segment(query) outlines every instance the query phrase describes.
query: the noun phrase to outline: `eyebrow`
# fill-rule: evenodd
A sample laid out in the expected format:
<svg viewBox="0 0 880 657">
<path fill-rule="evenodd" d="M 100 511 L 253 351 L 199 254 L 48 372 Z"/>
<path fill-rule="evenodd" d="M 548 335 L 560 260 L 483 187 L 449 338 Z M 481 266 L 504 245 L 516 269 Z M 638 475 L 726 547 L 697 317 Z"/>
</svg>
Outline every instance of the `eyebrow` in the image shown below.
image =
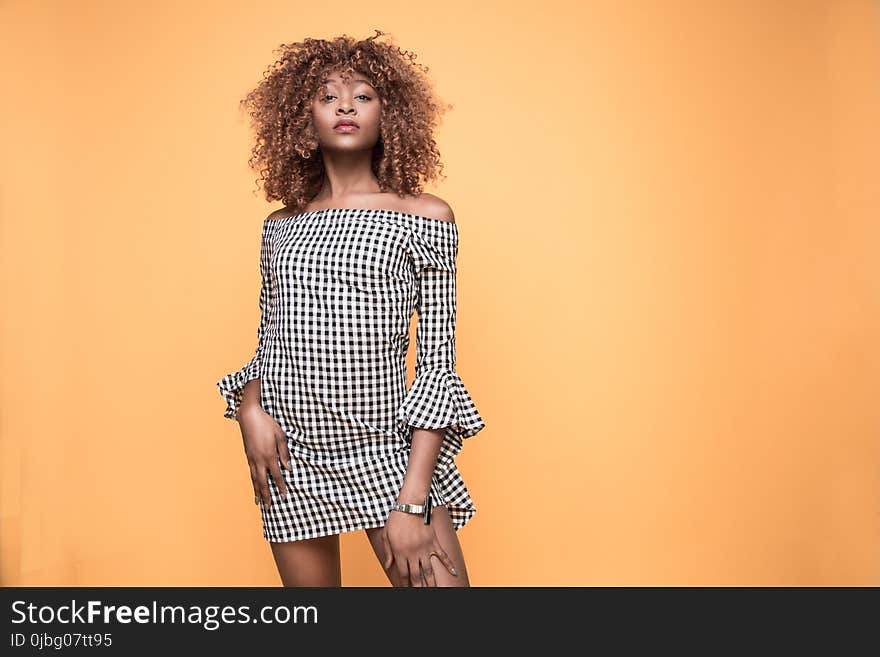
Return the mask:
<svg viewBox="0 0 880 657">
<path fill-rule="evenodd" d="M 321 81 L 323 84 L 337 82 L 337 80 L 333 79 L 325 79 Z M 359 80 L 354 80 L 354 82 L 359 83 L 364 83 L 370 85 L 369 81 L 361 79 L 357 79 Z"/>
</svg>

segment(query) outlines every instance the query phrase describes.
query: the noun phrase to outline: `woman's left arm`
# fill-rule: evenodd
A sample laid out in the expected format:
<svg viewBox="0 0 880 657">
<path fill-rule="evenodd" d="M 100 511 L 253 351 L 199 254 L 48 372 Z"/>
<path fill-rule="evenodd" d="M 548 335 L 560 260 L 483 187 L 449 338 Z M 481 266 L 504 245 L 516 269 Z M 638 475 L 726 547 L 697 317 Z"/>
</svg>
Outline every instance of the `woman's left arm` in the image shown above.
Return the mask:
<svg viewBox="0 0 880 657">
<path fill-rule="evenodd" d="M 401 503 L 423 503 L 430 489 L 433 478 L 445 471 L 461 448 L 464 439 L 473 436 L 484 427 L 483 421 L 456 370 L 455 337 L 457 307 L 456 288 L 458 234 L 452 211 L 448 208 L 448 217 L 441 219 L 421 217 L 415 220 L 408 245 L 417 278 L 417 313 L 415 379 L 398 410 L 399 425 L 411 428 L 411 449 L 405 478 L 397 501 Z M 453 563 L 443 550 L 430 523 L 426 525 L 419 515 L 396 511 L 389 513 L 385 533 L 388 566 L 395 560 L 402 580 L 421 586 L 423 581 L 435 585 L 430 559 L 431 553 L 436 553 L 449 572 L 456 575 Z"/>
</svg>

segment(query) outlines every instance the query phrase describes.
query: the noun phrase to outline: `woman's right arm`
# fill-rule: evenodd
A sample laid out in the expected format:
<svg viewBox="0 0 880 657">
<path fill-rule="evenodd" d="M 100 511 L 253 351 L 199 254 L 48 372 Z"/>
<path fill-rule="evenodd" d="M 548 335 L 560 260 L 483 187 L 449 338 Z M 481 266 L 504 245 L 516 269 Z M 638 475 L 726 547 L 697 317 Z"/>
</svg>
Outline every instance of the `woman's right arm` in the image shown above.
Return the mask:
<svg viewBox="0 0 880 657">
<path fill-rule="evenodd" d="M 263 409 L 261 397 L 261 372 L 264 347 L 274 295 L 270 264 L 271 248 L 270 231 L 272 220 L 267 218 L 263 223 L 260 256 L 261 285 L 259 299 L 260 317 L 255 354 L 249 362 L 237 372 L 226 375 L 217 385 L 228 405 L 223 416 L 236 420 L 239 425 L 252 480 L 256 502 L 260 499 L 269 507 L 272 501 L 267 474 L 273 479 L 281 495 L 287 497 L 286 485 L 278 464 L 290 470 L 286 435 L 274 418 Z"/>
<path fill-rule="evenodd" d="M 216 385 L 226 402 L 225 417 L 235 420 L 240 420 L 240 408 L 244 401 L 244 392 L 247 388 L 249 405 L 260 404 L 259 383 L 250 383 L 255 380 L 259 381 L 261 375 L 263 351 L 271 312 L 271 303 L 274 296 L 271 269 L 271 237 L 270 232 L 272 220 L 266 218 L 262 228 L 259 266 L 261 277 L 259 300 L 260 319 L 257 334 L 257 345 L 253 356 L 250 361 L 237 371 L 225 375 Z"/>
</svg>

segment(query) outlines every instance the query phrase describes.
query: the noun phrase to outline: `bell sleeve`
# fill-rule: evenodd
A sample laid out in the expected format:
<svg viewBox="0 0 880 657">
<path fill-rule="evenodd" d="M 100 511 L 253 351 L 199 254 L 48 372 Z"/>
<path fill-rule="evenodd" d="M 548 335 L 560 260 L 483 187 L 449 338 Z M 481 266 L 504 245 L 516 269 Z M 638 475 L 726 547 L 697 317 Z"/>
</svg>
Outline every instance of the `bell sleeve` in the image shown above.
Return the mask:
<svg viewBox="0 0 880 657">
<path fill-rule="evenodd" d="M 260 254 L 260 266 L 261 282 L 259 300 L 260 320 L 257 332 L 257 345 L 253 357 L 240 370 L 225 375 L 216 385 L 227 405 L 223 416 L 236 421 L 236 414 L 241 404 L 245 384 L 249 381 L 261 377 L 261 364 L 269 313 L 269 304 L 271 297 L 271 280 L 269 263 L 270 253 L 269 226 L 272 220 L 265 220 L 262 231 Z"/>
<path fill-rule="evenodd" d="M 485 426 L 482 418 L 462 380 L 455 370 L 456 364 L 455 338 L 457 305 L 456 290 L 456 262 L 458 251 L 458 229 L 456 223 L 424 218 L 423 222 L 416 225 L 411 233 L 410 250 L 416 274 L 416 308 L 417 316 L 415 378 L 398 409 L 398 422 L 407 427 L 445 430 L 436 471 L 441 472 L 461 450 L 464 439 L 475 435 Z"/>
</svg>

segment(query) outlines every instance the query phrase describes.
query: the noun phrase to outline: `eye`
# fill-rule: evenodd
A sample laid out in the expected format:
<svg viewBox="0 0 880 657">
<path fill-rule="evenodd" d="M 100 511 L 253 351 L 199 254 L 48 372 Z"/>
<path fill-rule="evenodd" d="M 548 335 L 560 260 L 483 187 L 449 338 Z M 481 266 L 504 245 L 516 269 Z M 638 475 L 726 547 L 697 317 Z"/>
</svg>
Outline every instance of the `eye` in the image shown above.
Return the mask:
<svg viewBox="0 0 880 657">
<path fill-rule="evenodd" d="M 327 101 L 332 98 L 336 98 L 337 97 L 331 94 L 325 94 L 322 96 L 322 100 Z M 367 101 L 372 100 L 370 96 L 366 94 L 360 94 L 354 97 L 357 98 L 363 98 L 367 100 Z"/>
</svg>

